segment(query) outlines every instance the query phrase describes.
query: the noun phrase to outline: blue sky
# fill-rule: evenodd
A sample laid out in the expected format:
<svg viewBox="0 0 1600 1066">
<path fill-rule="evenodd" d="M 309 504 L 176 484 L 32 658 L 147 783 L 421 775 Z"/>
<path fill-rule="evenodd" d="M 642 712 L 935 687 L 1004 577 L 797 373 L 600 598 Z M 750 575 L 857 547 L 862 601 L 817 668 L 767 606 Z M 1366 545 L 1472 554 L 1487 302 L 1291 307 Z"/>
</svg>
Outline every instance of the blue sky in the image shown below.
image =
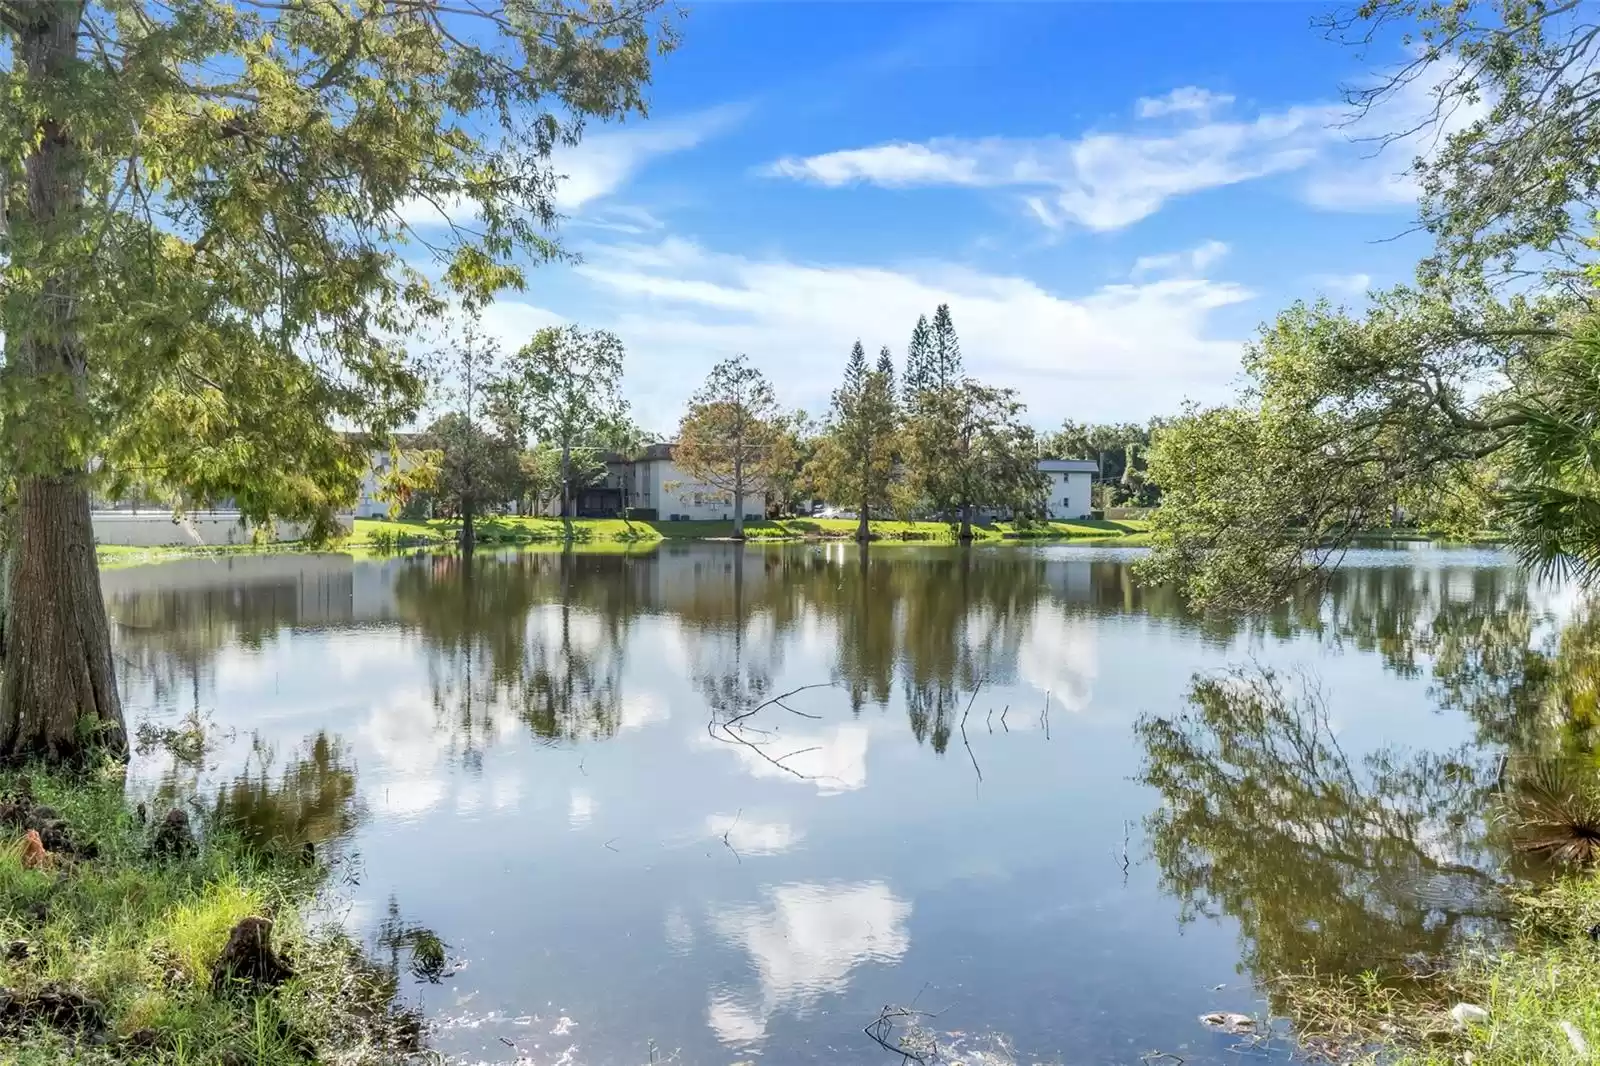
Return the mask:
<svg viewBox="0 0 1600 1066">
<path fill-rule="evenodd" d="M 742 3 L 702 3 L 688 13 L 681 48 L 658 64 L 648 120 L 593 127 L 583 146 L 560 157 L 563 241 L 583 262 L 537 269 L 526 292 L 506 295 L 485 317 L 486 328 L 514 347 L 540 325 L 568 321 L 615 330 L 629 347 L 627 393 L 644 425 L 670 433 L 686 398 L 715 361 L 742 351 L 770 375 L 784 404 L 822 414 L 853 339 L 902 354 L 916 314 L 948 300 L 974 376 L 1019 389 L 1034 421 L 1143 419 L 1230 394 L 1243 341 L 1287 302 L 1320 293 L 1357 303 L 1365 289 L 1408 280 L 1424 241 L 1406 233 L 1416 196 L 1404 169 L 1431 142 L 1418 135 L 1377 154 L 1365 135 L 1410 127 L 1429 101 L 1418 87 L 1352 131 L 1340 92 L 1400 59 L 1398 48 L 1361 56 L 1324 38 L 1310 23 L 1325 5 L 1289 3 Z"/>
</svg>

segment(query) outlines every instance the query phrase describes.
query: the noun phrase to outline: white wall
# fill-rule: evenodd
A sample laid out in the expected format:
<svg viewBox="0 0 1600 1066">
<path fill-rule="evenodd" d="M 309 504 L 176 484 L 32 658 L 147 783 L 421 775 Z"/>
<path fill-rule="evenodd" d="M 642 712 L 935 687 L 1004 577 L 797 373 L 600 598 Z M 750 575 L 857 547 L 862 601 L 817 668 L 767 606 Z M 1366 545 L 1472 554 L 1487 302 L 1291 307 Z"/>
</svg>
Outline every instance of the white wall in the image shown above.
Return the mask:
<svg viewBox="0 0 1600 1066">
<path fill-rule="evenodd" d="M 197 512 L 175 520 L 171 514 L 163 512 L 134 513 L 122 511 L 94 511 L 91 516 L 94 539 L 99 544 L 129 546 L 213 546 L 249 543 L 254 531 L 243 523 L 236 512 Z M 268 539 L 275 542 L 297 541 L 305 534 L 305 524 L 277 522 Z M 347 533 L 353 529 L 353 515 L 341 514 L 336 519 L 340 527 Z"/>
<path fill-rule="evenodd" d="M 631 506 L 639 508 L 654 508 L 660 520 L 667 520 L 674 514 L 694 520 L 732 520 L 733 504 L 730 494 L 689 477 L 670 460 L 654 459 L 640 462 Z M 765 493 L 746 493 L 743 503 L 746 516 L 764 516 L 766 508 Z"/>
<path fill-rule="evenodd" d="M 1050 488 L 1047 500 L 1049 518 L 1058 520 L 1087 518 L 1092 510 L 1091 492 L 1092 478 L 1091 473 L 1074 471 L 1070 472 L 1049 471 L 1048 475 Z"/>
<path fill-rule="evenodd" d="M 356 518 L 385 518 L 390 516 L 391 502 L 382 497 L 381 478 L 391 469 L 392 457 L 388 450 L 375 450 L 370 453 L 369 466 L 362 479 L 359 497 L 353 513 Z M 416 457 L 403 450 L 399 453 L 399 468 L 403 470 L 411 468 L 417 461 Z"/>
</svg>

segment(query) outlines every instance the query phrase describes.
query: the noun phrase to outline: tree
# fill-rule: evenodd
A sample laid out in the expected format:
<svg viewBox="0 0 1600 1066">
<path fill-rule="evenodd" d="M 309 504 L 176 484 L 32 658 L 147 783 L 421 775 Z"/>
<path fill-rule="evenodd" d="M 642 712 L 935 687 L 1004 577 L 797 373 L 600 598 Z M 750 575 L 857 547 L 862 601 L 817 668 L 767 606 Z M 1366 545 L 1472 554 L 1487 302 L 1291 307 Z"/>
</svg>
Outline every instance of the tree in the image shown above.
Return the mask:
<svg viewBox="0 0 1600 1066">
<path fill-rule="evenodd" d="M 904 401 L 909 405 L 918 393 L 930 384 L 932 373 L 932 334 L 925 315 L 920 315 L 914 327 L 908 346 L 905 371 L 903 377 Z"/>
<path fill-rule="evenodd" d="M 1024 409 L 1012 390 L 993 388 L 967 378 L 955 387 L 923 391 L 906 427 L 909 453 L 919 458 L 909 472 L 914 490 L 938 512 L 959 523 L 959 540 L 971 541 L 974 512 L 981 509 L 1011 510 L 1015 513 L 1040 510 L 1048 485 L 1037 466 L 1038 444 L 1032 429 L 1020 421 Z"/>
<path fill-rule="evenodd" d="M 735 538 L 744 537 L 744 501 L 747 494 L 767 491 L 774 473 L 790 460 L 782 420 L 771 386 L 760 371 L 750 365 L 744 355 L 717 363 L 700 389 L 692 397 L 680 424 L 673 457 L 676 464 L 692 477 L 731 495 Z"/>
<path fill-rule="evenodd" d="M 929 371 L 924 387 L 938 390 L 953 387 L 962 380 L 964 373 L 959 340 L 956 334 L 948 304 L 940 304 L 936 309 L 931 331 Z"/>
<path fill-rule="evenodd" d="M 579 464 L 588 479 L 577 485 L 574 478 L 574 453 L 577 448 L 593 454 L 607 429 L 626 416 L 627 405 L 619 393 L 625 351 L 619 338 L 605 330 L 586 331 L 574 326 L 543 328 L 513 356 L 507 378 L 509 392 L 521 398 L 520 404 L 508 403 L 508 407 L 526 410 L 528 425 L 540 440 L 561 450 L 561 512 L 570 538 L 574 490 L 590 483 L 597 455 L 581 455 Z"/>
<path fill-rule="evenodd" d="M 894 367 L 886 349 L 881 355 L 876 369 L 868 370 L 864 350 L 858 340 L 852 351 L 841 386 L 833 394 L 830 418 L 813 463 L 813 477 L 825 498 L 850 504 L 858 509 L 857 540 L 865 544 L 870 538 L 869 517 L 872 510 L 889 506 L 894 467 L 894 452 L 898 415 L 892 372 Z"/>
<path fill-rule="evenodd" d="M 1510 535 L 1512 545 L 1529 565 L 1593 577 L 1600 569 L 1600 490 L 1589 455 L 1599 454 L 1593 412 L 1600 403 L 1600 333 L 1580 319 L 1579 334 L 1570 334 L 1559 304 L 1481 299 L 1474 303 L 1398 287 L 1359 318 L 1328 306 L 1296 304 L 1263 330 L 1246 354 L 1247 385 L 1235 406 L 1189 412 L 1157 435 L 1150 457 L 1149 475 L 1162 489 L 1163 506 L 1155 513 L 1149 577 L 1177 582 L 1200 603 L 1240 608 L 1272 601 L 1309 572 L 1334 564 L 1362 530 L 1388 524 L 1395 508 L 1440 507 L 1439 500 L 1465 494 L 1464 511 L 1484 503 Z M 1484 477 L 1484 462 L 1493 460 L 1517 475 L 1504 480 Z"/>
<path fill-rule="evenodd" d="M 1600 29 L 1592 6 L 1568 0 L 1529 3 L 1525 0 L 1369 0 L 1321 19 L 1330 36 L 1364 49 L 1387 33 L 1397 33 L 1409 59 L 1389 76 L 1347 94 L 1359 117 L 1372 114 L 1395 95 L 1423 88 L 1432 102 L 1429 115 L 1385 136 L 1390 141 L 1427 133 L 1430 150 L 1413 163 L 1421 189 L 1419 220 L 1437 239 L 1436 252 L 1421 264 L 1424 280 L 1451 283 L 1458 277 L 1543 275 L 1580 292 L 1588 287 L 1591 244 L 1589 226 L 1600 200 Z"/>
<path fill-rule="evenodd" d="M 520 453 L 518 457 L 521 497 L 527 501 L 526 512 L 532 514 L 543 514 L 551 501 L 559 498 L 562 484 L 561 457 L 559 448 L 541 444 Z"/>
<path fill-rule="evenodd" d="M 17 477 L 8 509 L 8 649 L 0 697 L 0 757 L 76 758 L 92 743 L 126 747 L 89 522 L 90 459 L 114 475 L 155 475 L 184 499 L 231 499 L 248 519 L 301 518 L 325 535 L 335 512 L 353 503 L 367 456 L 338 430 L 354 426 L 381 434 L 411 418 L 423 395 L 400 338 L 445 307 L 441 286 L 473 301 L 523 281 L 519 264 L 561 254 L 546 232 L 556 218 L 551 150 L 578 141 L 585 122 L 641 111 L 654 47 L 673 43 L 673 25 L 657 25 L 655 0 L 507 0 L 469 5 L 241 0 L 0 0 L 6 107 L 0 115 L 5 220 L 0 235 L 0 327 L 5 337 L 0 465 Z M 430 251 L 442 283 L 433 283 L 400 253 L 401 239 Z M 441 224 L 421 240 L 416 231 L 434 204 Z"/>
<path fill-rule="evenodd" d="M 432 447 L 440 453 L 439 470 L 433 489 L 435 507 L 460 520 L 459 544 L 463 553 L 472 554 L 476 545 L 476 521 L 479 516 L 515 497 L 522 477 L 518 454 L 513 443 L 487 430 L 460 412 L 449 412 L 433 422 L 425 433 Z"/>
<path fill-rule="evenodd" d="M 802 503 L 815 497 L 817 493 L 813 464 L 820 442 L 819 430 L 814 420 L 803 410 L 795 410 L 779 420 L 783 460 L 775 465 L 769 478 L 770 506 L 778 515 L 796 514 Z"/>
</svg>

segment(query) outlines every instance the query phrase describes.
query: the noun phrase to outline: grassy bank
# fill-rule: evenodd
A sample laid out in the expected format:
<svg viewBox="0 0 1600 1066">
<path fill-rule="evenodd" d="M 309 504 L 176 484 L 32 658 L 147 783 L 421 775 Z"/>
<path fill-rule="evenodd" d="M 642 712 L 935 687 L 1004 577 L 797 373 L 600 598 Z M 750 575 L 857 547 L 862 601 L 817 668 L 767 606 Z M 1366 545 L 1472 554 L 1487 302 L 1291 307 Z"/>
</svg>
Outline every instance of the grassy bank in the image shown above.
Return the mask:
<svg viewBox="0 0 1600 1066">
<path fill-rule="evenodd" d="M 733 537 L 732 521 L 677 521 L 606 519 L 577 519 L 572 522 L 573 539 L 580 542 L 612 542 L 645 543 L 675 540 L 715 540 Z M 1142 520 L 1112 521 L 1078 520 L 1020 524 L 1002 523 L 973 527 L 976 541 L 991 542 L 1013 539 L 1065 540 L 1094 538 L 1122 540 L 1143 535 L 1149 523 Z M 852 519 L 797 518 L 747 522 L 744 535 L 751 540 L 854 539 L 858 523 Z M 351 543 L 367 543 L 388 538 L 421 542 L 454 540 L 460 527 L 455 520 L 406 521 L 357 520 Z M 566 537 L 565 525 L 560 519 L 504 516 L 480 521 L 476 529 L 481 540 L 491 543 L 560 541 Z M 956 530 L 944 522 L 871 521 L 870 526 L 874 539 L 887 542 L 954 543 Z"/>
<path fill-rule="evenodd" d="M 250 847 L 222 827 L 200 827 L 198 845 L 164 856 L 153 842 L 160 834 L 126 807 L 120 773 L 111 768 L 85 778 L 0 774 L 0 1028 L 0 1061 L 28 1066 L 50 1063 L 248 1066 L 335 1061 L 354 1064 L 403 1061 L 421 1033 L 416 1021 L 393 1010 L 394 975 L 367 962 L 358 947 L 334 930 L 312 931 L 303 916 L 325 873 L 309 858 Z M 217 983 L 213 970 L 237 922 L 250 916 L 271 919 L 270 944 L 292 966 L 293 976 L 271 988 L 241 983 L 236 972 Z M 41 838 L 53 849 L 41 867 L 32 867 L 22 844 L 24 826 L 45 827 Z"/>
<path fill-rule="evenodd" d="M 1369 975 L 1357 979 L 1328 980 L 1310 976 L 1284 977 L 1276 982 L 1303 1039 L 1333 1059 L 1394 1066 L 1510 1066 L 1575 1064 L 1595 1061 L 1585 1049 L 1600 1051 L 1600 948 L 1590 931 L 1600 922 L 1600 878 L 1592 874 L 1574 875 L 1513 895 L 1514 928 L 1507 942 L 1471 944 L 1440 970 L 1400 980 Z M 1486 1009 L 1488 1019 L 1462 1025 L 1450 1012 L 1461 1003 Z"/>
<path fill-rule="evenodd" d="M 598 549 L 646 548 L 665 541 L 728 540 L 734 535 L 731 521 L 680 521 L 611 519 L 577 519 L 571 523 L 574 543 Z M 974 540 L 979 543 L 1022 541 L 1076 541 L 1132 546 L 1148 543 L 1148 520 L 1084 520 L 1016 524 L 1003 522 L 974 527 Z M 335 549 L 393 548 L 454 544 L 459 534 L 459 521 L 445 519 L 422 521 L 356 519 L 352 535 Z M 167 559 L 308 550 L 297 543 L 246 544 L 213 546 L 185 545 L 142 547 L 98 544 L 97 555 L 102 569 L 128 566 Z M 745 525 L 745 536 L 752 541 L 853 540 L 858 526 L 853 519 L 794 519 L 752 521 Z M 480 544 L 560 544 L 566 540 L 566 527 L 560 519 L 502 516 L 478 521 L 476 529 Z M 884 520 L 870 523 L 875 542 L 883 543 L 955 544 L 956 530 L 945 522 Z"/>
</svg>

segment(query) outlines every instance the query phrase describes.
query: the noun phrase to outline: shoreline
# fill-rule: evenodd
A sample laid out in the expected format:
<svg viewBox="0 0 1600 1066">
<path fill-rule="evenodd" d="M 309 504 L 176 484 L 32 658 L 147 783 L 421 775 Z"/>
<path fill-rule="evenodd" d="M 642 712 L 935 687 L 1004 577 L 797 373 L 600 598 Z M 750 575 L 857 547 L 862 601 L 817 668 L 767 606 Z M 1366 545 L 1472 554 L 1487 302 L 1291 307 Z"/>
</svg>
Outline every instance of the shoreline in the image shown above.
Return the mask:
<svg viewBox="0 0 1600 1066">
<path fill-rule="evenodd" d="M 572 546 L 574 550 L 649 550 L 671 541 L 739 544 L 828 543 L 855 544 L 856 521 L 845 519 L 784 519 L 747 523 L 744 541 L 733 538 L 731 521 L 648 522 L 619 519 L 575 519 L 570 541 L 561 520 L 496 517 L 477 526 L 480 548 Z M 351 537 L 316 547 L 296 542 L 250 543 L 231 545 L 168 545 L 156 546 L 96 545 L 101 568 L 136 565 L 172 559 L 330 551 L 379 553 L 417 549 L 452 549 L 459 524 L 444 520 L 426 522 L 357 520 Z M 1042 523 L 1016 530 L 1009 522 L 974 527 L 973 545 L 1069 543 L 1124 547 L 1149 545 L 1148 522 L 1078 520 Z M 952 527 L 943 522 L 875 522 L 872 545 L 958 546 Z"/>
</svg>

